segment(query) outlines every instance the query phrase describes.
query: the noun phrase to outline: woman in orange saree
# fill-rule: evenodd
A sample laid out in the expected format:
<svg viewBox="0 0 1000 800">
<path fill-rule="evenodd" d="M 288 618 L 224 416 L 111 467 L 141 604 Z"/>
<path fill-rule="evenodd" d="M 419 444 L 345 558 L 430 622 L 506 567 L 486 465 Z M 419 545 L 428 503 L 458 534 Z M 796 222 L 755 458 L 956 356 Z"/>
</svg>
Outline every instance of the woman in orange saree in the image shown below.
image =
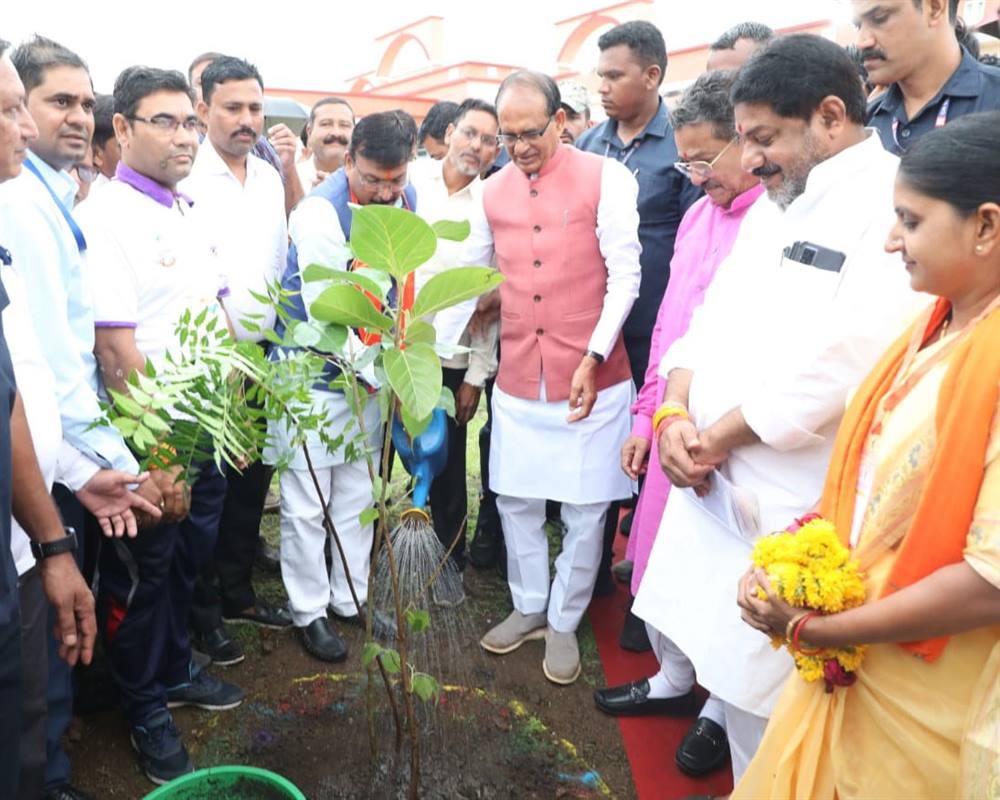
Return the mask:
<svg viewBox="0 0 1000 800">
<path fill-rule="evenodd" d="M 1000 797 L 1000 396 L 1000 164 L 996 148 L 1000 112 L 967 116 L 921 138 L 902 159 L 895 191 L 897 220 L 886 247 L 901 254 L 913 287 L 939 298 L 894 345 L 856 393 L 839 431 L 820 508 L 853 550 L 866 575 L 867 601 L 862 607 L 809 619 L 800 629 L 801 641 L 815 647 L 869 644 L 853 685 L 832 689 L 791 676 L 756 754 L 732 798 L 989 798 Z M 765 575 L 757 570 L 742 578 L 739 599 L 744 620 L 762 631 L 784 634 L 787 623 L 798 611 L 775 597 Z M 759 586 L 768 600 L 756 599 Z"/>
</svg>

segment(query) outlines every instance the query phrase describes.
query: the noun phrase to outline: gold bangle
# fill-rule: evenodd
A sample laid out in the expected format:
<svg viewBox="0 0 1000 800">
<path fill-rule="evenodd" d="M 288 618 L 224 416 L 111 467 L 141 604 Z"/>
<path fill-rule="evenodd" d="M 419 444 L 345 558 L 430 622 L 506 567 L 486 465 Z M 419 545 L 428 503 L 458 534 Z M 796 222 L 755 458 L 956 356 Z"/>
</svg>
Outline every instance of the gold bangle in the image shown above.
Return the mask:
<svg viewBox="0 0 1000 800">
<path fill-rule="evenodd" d="M 810 612 L 808 611 L 802 611 L 791 618 L 786 625 L 785 636 L 786 641 L 790 643 L 792 640 L 795 626 Z"/>
</svg>

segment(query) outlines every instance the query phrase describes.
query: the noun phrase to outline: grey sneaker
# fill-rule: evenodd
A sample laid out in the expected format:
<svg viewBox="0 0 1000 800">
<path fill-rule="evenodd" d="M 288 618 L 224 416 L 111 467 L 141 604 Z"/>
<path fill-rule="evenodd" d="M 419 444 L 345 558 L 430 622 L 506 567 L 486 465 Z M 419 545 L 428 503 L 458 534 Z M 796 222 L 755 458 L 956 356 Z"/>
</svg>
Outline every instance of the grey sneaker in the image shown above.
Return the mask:
<svg viewBox="0 0 1000 800">
<path fill-rule="evenodd" d="M 502 655 L 514 651 L 526 641 L 542 639 L 545 635 L 547 620 L 546 613 L 541 613 L 524 615 L 515 609 L 504 621 L 490 630 L 480 641 L 481 647 L 489 652 Z"/>
<path fill-rule="evenodd" d="M 548 626 L 545 631 L 545 656 L 543 662 L 543 671 L 546 677 L 554 683 L 562 685 L 572 684 L 579 677 L 581 670 L 577 638 L 575 632 L 564 633 L 556 631 Z"/>
</svg>

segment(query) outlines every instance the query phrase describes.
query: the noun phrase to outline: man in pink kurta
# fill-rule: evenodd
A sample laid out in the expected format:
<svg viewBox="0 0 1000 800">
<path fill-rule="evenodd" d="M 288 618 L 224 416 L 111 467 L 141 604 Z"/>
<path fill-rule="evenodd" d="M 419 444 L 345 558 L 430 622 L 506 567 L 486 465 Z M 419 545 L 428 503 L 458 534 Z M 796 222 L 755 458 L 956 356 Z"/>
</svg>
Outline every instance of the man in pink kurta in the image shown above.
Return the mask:
<svg viewBox="0 0 1000 800">
<path fill-rule="evenodd" d="M 679 228 L 671 265 L 671 280 L 660 306 L 651 341 L 650 355 L 644 383 L 632 408 L 634 418 L 632 431 L 621 449 L 621 469 L 632 479 L 646 471 L 631 530 L 626 557 L 634 562 L 631 586 L 633 596 L 638 592 L 666 504 L 670 483 L 660 466 L 657 451 L 650 449 L 655 441 L 652 419 L 664 396 L 666 380 L 658 376 L 659 362 L 675 340 L 683 336 L 718 268 L 730 252 L 746 213 L 764 190 L 758 178 L 742 170 L 729 96 L 734 72 L 705 72 L 686 92 L 670 116 L 681 161 L 675 166 L 707 193 L 686 212 Z M 674 756 L 679 767 L 690 774 L 702 774 L 722 766 L 728 752 L 721 705 L 710 698 Z M 595 699 L 600 709 L 611 714 L 694 714 L 698 709 L 692 698 L 670 698 L 660 691 L 656 676 L 651 680 L 596 691 Z M 621 641 L 627 649 L 640 649 L 640 642 L 648 647 L 644 623 L 628 611 Z"/>
</svg>

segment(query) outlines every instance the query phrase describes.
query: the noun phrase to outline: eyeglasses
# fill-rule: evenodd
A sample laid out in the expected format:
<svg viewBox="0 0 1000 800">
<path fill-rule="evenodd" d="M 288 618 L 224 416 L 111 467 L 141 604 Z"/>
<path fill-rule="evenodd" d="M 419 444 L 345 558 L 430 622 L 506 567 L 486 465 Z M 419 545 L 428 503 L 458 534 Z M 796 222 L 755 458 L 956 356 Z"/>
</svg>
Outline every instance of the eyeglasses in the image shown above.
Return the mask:
<svg viewBox="0 0 1000 800">
<path fill-rule="evenodd" d="M 544 127 L 540 129 L 525 131 L 519 134 L 499 133 L 496 138 L 499 145 L 508 147 L 512 147 L 518 142 L 522 141 L 530 145 L 537 143 L 544 134 L 551 123 L 554 117 L 550 116 Z"/>
<path fill-rule="evenodd" d="M 179 127 L 183 127 L 187 132 L 199 132 L 201 124 L 199 118 L 193 115 L 182 119 L 178 119 L 170 115 L 164 114 L 160 114 L 149 118 L 133 115 L 128 116 L 129 120 L 143 122 L 152 125 L 157 131 L 165 133 L 175 133 Z"/>
<path fill-rule="evenodd" d="M 715 165 L 726 151 L 739 139 L 735 136 L 712 161 L 681 161 L 675 162 L 673 166 L 680 172 L 690 179 L 696 177 L 700 180 L 707 180 L 711 175 Z"/>
<path fill-rule="evenodd" d="M 408 174 L 405 172 L 395 178 L 387 179 L 381 179 L 374 176 L 364 174 L 355 168 L 356 171 L 362 185 L 369 188 L 380 189 L 384 187 L 391 189 L 401 189 L 408 183 Z"/>
<path fill-rule="evenodd" d="M 475 128 L 469 127 L 457 128 L 457 132 L 464 138 L 471 142 L 478 139 L 483 147 L 493 147 L 497 146 L 499 137 L 479 133 Z"/>
</svg>

